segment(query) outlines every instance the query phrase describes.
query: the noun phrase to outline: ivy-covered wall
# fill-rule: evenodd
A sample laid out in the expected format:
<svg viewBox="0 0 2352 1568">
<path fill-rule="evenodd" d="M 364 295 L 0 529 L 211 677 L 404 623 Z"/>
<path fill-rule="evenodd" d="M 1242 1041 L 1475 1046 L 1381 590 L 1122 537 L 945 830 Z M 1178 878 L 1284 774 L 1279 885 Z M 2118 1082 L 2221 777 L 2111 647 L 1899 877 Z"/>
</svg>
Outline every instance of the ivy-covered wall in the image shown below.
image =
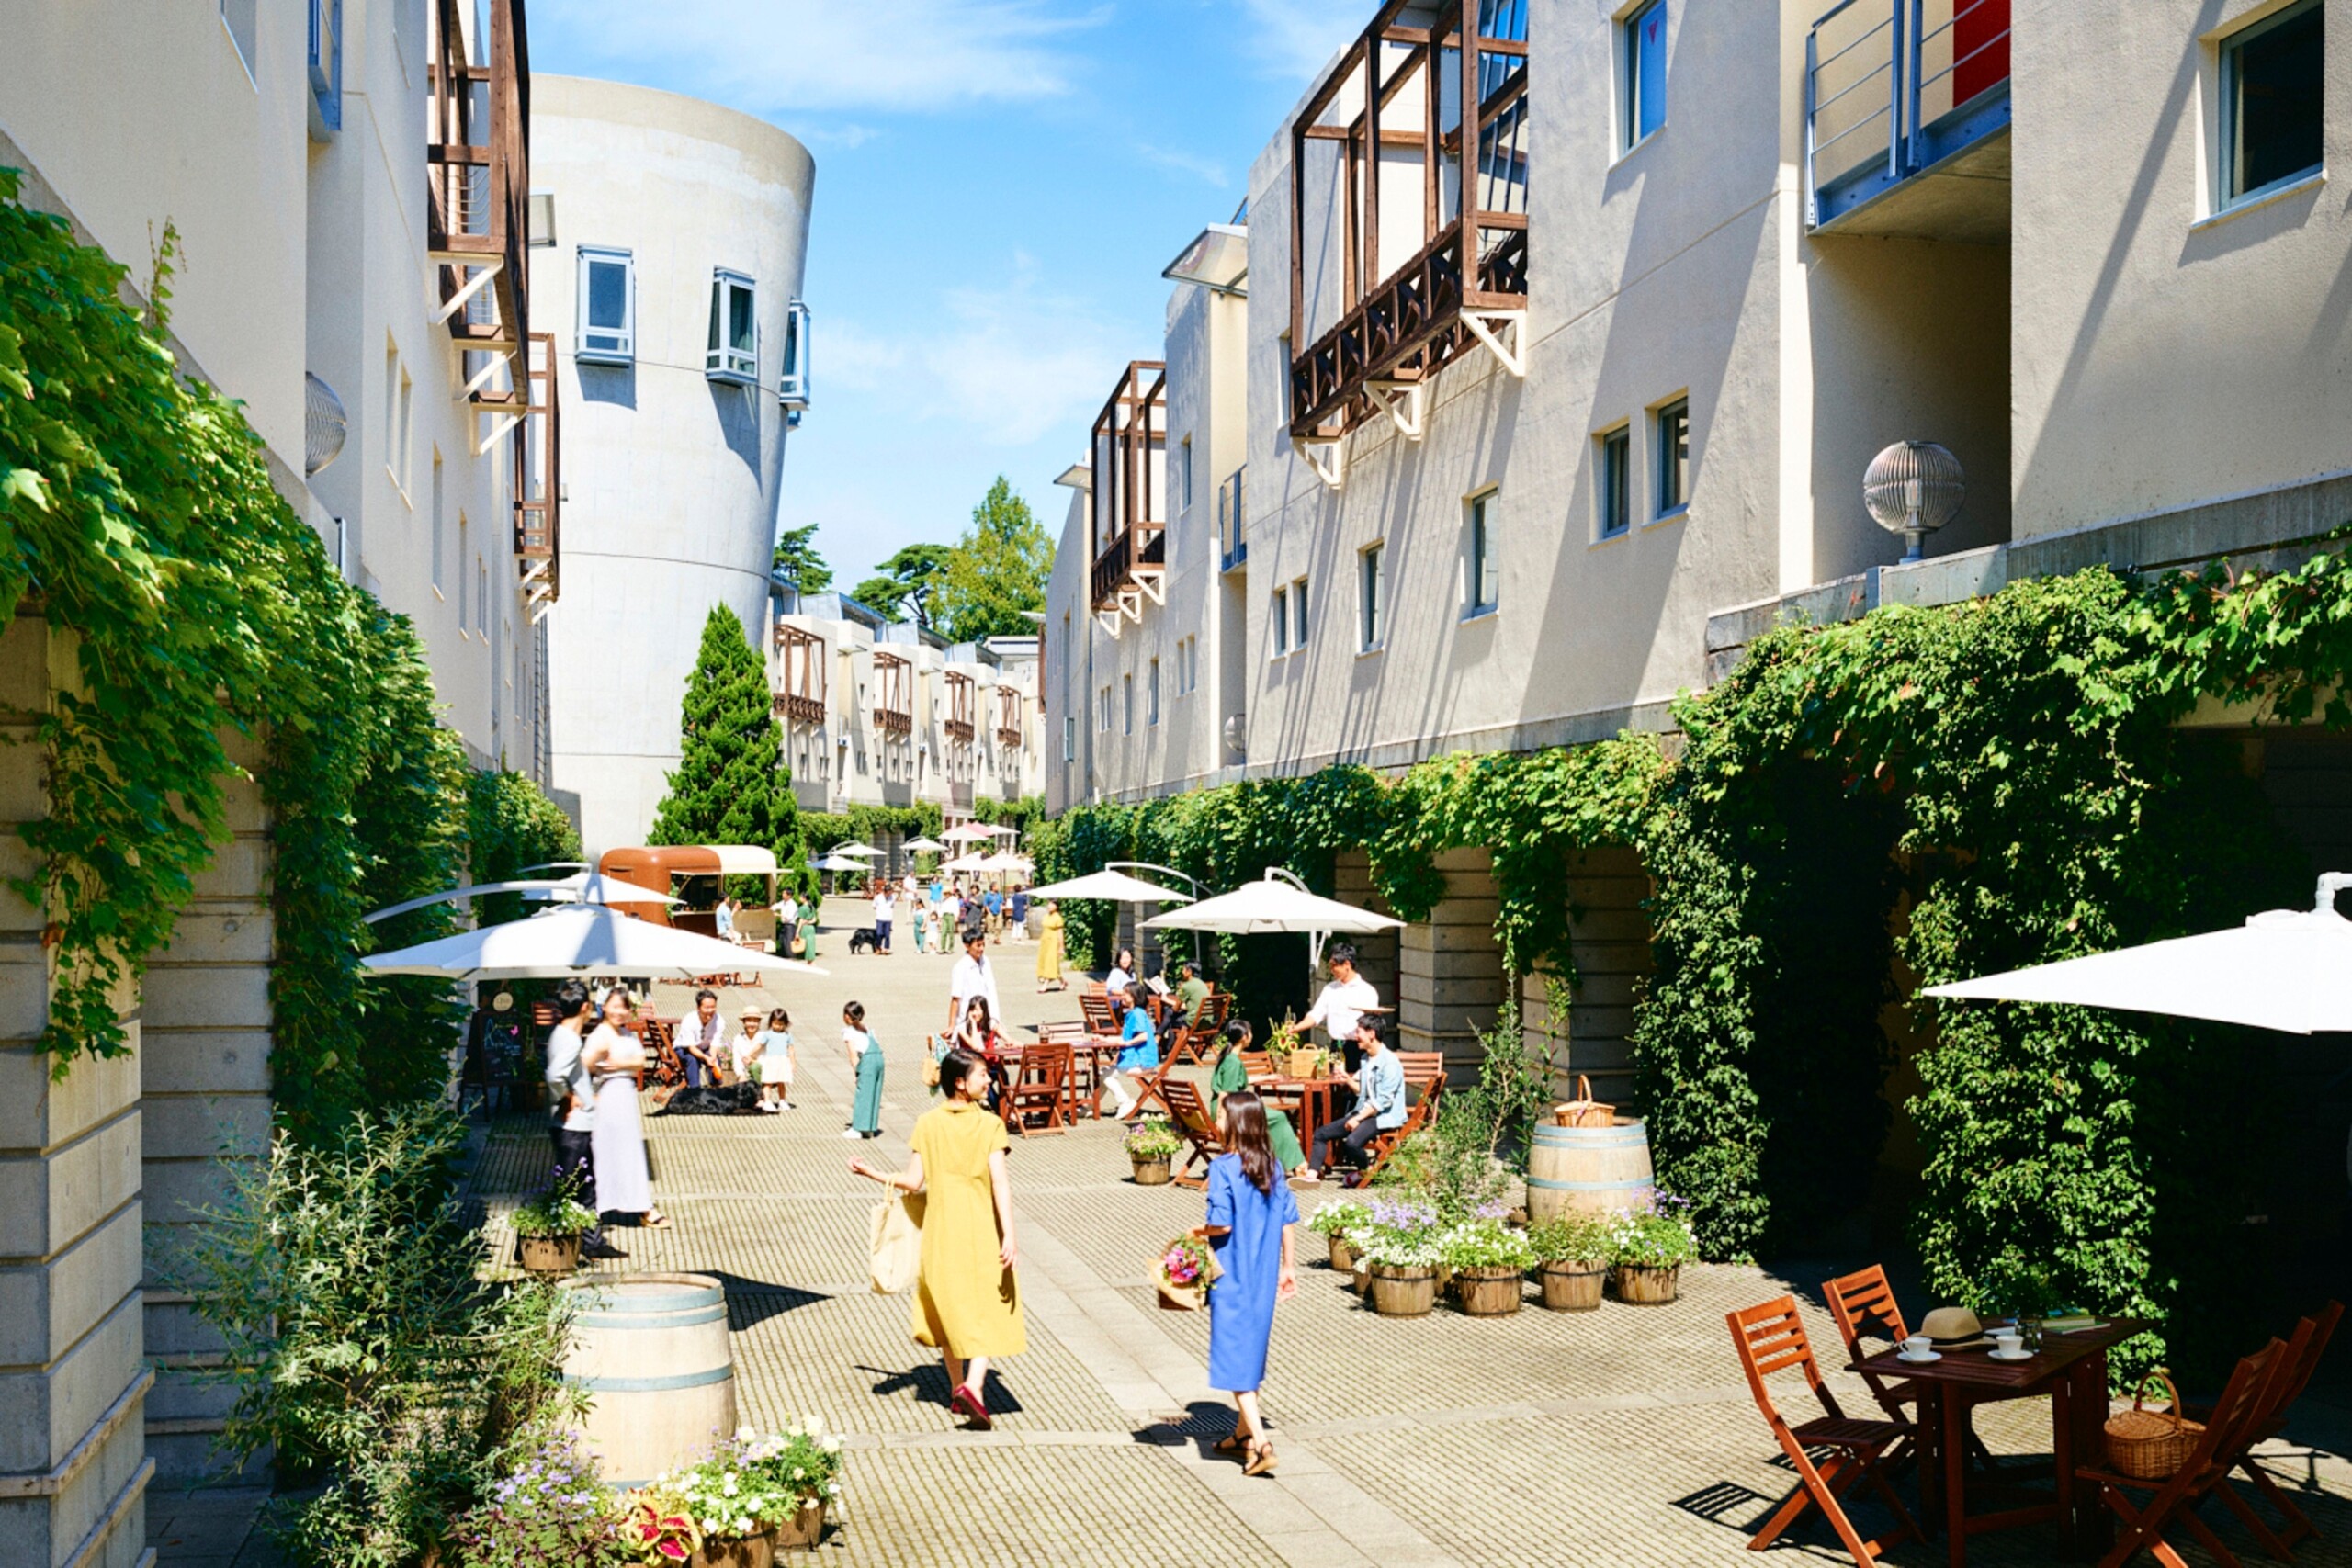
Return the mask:
<svg viewBox="0 0 2352 1568">
<path fill-rule="evenodd" d="M 1887 607 L 1852 624 L 1773 632 L 1721 686 L 1679 702 L 1679 754 L 1635 736 L 1574 750 L 1434 759 L 1387 781 L 1357 768 L 1067 813 L 1038 835 L 1044 875 L 1077 874 L 1120 857 L 1167 863 L 1223 888 L 1278 863 L 1325 886 L 1335 845 L 1369 845 L 1374 884 L 1398 914 L 1416 919 L 1438 895 L 1430 856 L 1464 843 L 1490 847 L 1501 901 L 1497 934 L 1510 967 L 1573 976 L 1566 857 L 1587 845 L 1631 845 L 1649 871 L 1654 974 L 1639 998 L 1633 1049 L 1662 1183 L 1691 1200 L 1709 1255 L 1731 1258 L 1803 1244 L 1864 1198 L 1890 1119 L 1883 1090 L 1894 1053 L 1880 1021 L 1898 972 L 1923 986 L 2211 927 L 2308 897 L 2310 866 L 2280 836 L 2235 754 L 2179 728 L 2203 699 L 2235 722 L 2351 725 L 2352 590 L 2344 556 L 2328 552 L 2283 575 L 2209 571 L 2134 581 L 2103 570 L 2015 585 L 1992 599 L 1949 608 Z M 1911 1225 L 1939 1297 L 1990 1309 L 2064 1300 L 2166 1319 L 2192 1361 L 2242 1329 L 2218 1303 L 2249 1301 L 2222 1276 L 2242 1263 L 2246 1188 L 2262 1171 L 2266 1051 L 2236 1031 L 2091 1010 L 1913 1003 L 1929 1041 L 1915 1059 L 1921 1089 L 1905 1104 L 1926 1159 Z M 1110 911 L 1083 909 L 1070 921 L 1076 961 L 1101 963 Z"/>
</svg>

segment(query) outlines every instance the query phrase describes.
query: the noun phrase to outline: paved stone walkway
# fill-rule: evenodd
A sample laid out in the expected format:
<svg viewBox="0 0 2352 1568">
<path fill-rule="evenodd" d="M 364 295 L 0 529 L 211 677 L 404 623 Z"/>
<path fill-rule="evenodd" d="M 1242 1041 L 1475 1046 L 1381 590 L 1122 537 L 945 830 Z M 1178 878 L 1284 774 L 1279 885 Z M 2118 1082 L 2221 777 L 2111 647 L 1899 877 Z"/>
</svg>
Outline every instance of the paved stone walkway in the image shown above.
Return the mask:
<svg viewBox="0 0 2352 1568">
<path fill-rule="evenodd" d="M 899 1161 L 910 1123 L 931 1102 L 916 1070 L 923 1036 L 945 1016 L 945 957 L 847 957 L 837 931 L 820 959 L 832 973 L 782 987 L 800 1043 L 799 1111 L 784 1117 L 650 1120 L 657 1193 L 675 1228 L 617 1235 L 633 1255 L 622 1268 L 712 1272 L 728 1284 L 743 1419 L 766 1425 L 813 1413 L 846 1437 L 848 1520 L 820 1548 L 824 1559 L 849 1565 L 1281 1562 L 1299 1567 L 1747 1562 L 1746 1535 L 1792 1483 L 1732 1359 L 1723 1313 L 1813 1282 L 1732 1266 L 1686 1269 L 1682 1302 L 1668 1307 L 1472 1319 L 1443 1308 L 1426 1320 L 1385 1320 L 1360 1304 L 1306 1235 L 1301 1295 L 1279 1313 L 1265 1400 L 1283 1459 L 1279 1479 L 1251 1479 L 1207 1449 L 1231 1417 L 1204 1382 L 1205 1317 L 1156 1311 L 1147 1270 L 1159 1244 L 1199 1219 L 1197 1194 L 1132 1185 L 1114 1123 L 1016 1143 L 1013 1157 L 1031 1349 L 991 1377 L 997 1431 L 967 1433 L 949 1416 L 938 1361 L 907 1337 L 907 1299 L 873 1296 L 865 1284 L 865 1217 L 879 1192 L 845 1170 L 852 1154 Z M 2331 1539 L 2301 1549 L 2303 1564 L 2352 1563 L 2352 1419 L 2314 1404 L 2277 1462 Z M 841 1002 L 859 998 L 889 1060 L 883 1138 L 861 1148 L 840 1138 L 850 1079 L 838 1042 Z M 537 1122 L 503 1122 L 486 1142 L 474 1180 L 501 1247 L 503 1214 L 540 1174 L 547 1145 Z M 1034 994 L 1029 947 L 999 948 L 1000 985 L 1014 1028 L 1076 1013 L 1074 997 Z M 1996 1451 L 2046 1454 L 2047 1406 L 2031 1401 L 1985 1409 L 1978 1425 Z M 2018 1565 L 2059 1561 L 2055 1531 L 2043 1528 L 1978 1539 L 1972 1562 Z M 164 1568 L 230 1568 L 218 1527 L 164 1547 Z M 1840 1560 L 1832 1537 L 1815 1526 L 1781 1549 L 1792 1556 Z M 1941 1541 L 1890 1553 L 1900 1566 L 1944 1562 Z M 1858 1382 L 1832 1374 L 1849 1412 L 1871 1408 Z M 176 1527 L 167 1498 L 150 1507 L 159 1543 Z M 1816 1345 L 1836 1345 L 1835 1329 L 1806 1298 Z M 2233 1524 L 2222 1538 L 2259 1555 Z"/>
</svg>

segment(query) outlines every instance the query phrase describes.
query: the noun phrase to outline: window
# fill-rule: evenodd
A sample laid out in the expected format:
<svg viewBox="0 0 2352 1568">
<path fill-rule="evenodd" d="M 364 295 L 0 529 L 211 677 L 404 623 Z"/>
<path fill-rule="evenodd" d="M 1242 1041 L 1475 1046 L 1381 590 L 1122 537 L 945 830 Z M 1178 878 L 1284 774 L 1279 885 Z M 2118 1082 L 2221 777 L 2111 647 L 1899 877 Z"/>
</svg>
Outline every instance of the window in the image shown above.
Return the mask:
<svg viewBox="0 0 2352 1568">
<path fill-rule="evenodd" d="M 1182 441 L 1182 493 L 1181 511 L 1188 515 L 1193 504 L 1194 491 L 1194 473 L 1193 445 L 1192 436 L 1188 435 Z"/>
<path fill-rule="evenodd" d="M 460 511 L 457 533 L 458 555 L 455 585 L 458 596 L 458 626 L 461 637 L 468 632 L 469 624 L 466 599 L 468 585 L 462 571 L 462 565 L 469 551 L 470 540 L 469 524 L 464 513 Z"/>
<path fill-rule="evenodd" d="M 810 312 L 805 303 L 794 299 L 787 308 L 778 393 L 780 404 L 788 410 L 806 410 L 811 401 L 811 368 Z"/>
<path fill-rule="evenodd" d="M 1237 469 L 1218 489 L 1218 525 L 1223 570 L 1228 570 L 1246 561 L 1247 556 L 1245 524 L 1245 469 Z"/>
<path fill-rule="evenodd" d="M 1376 543 L 1359 553 L 1360 594 L 1360 651 L 1373 651 L 1382 645 L 1385 628 L 1383 592 L 1384 545 Z"/>
<path fill-rule="evenodd" d="M 396 344 L 388 340 L 385 377 L 385 468 L 405 499 L 409 493 L 411 473 L 410 454 L 413 406 L 413 381 L 401 359 Z"/>
<path fill-rule="evenodd" d="M 631 365 L 634 357 L 634 272 L 632 253 L 620 249 L 583 246 L 579 249 L 579 305 L 575 357 L 584 364 Z"/>
<path fill-rule="evenodd" d="M 535 248 L 552 248 L 557 243 L 554 192 L 545 190 L 536 190 L 529 193 L 526 212 L 526 239 L 528 246 Z"/>
<path fill-rule="evenodd" d="M 757 332 L 755 286 L 748 276 L 721 268 L 714 271 L 705 373 L 709 378 L 743 384 L 757 383 Z"/>
<path fill-rule="evenodd" d="M 1135 684 L 1132 671 L 1122 675 L 1122 704 L 1121 712 L 1123 735 L 1132 736 L 1135 726 Z"/>
<path fill-rule="evenodd" d="M 1690 474 L 1690 418 L 1688 399 L 1683 397 L 1661 407 L 1656 413 L 1656 515 L 1661 519 L 1678 513 L 1688 506 Z"/>
<path fill-rule="evenodd" d="M 1493 611 L 1498 604 L 1498 585 L 1494 550 L 1493 527 L 1497 491 L 1490 491 L 1472 498 L 1468 504 L 1464 568 L 1464 614 L 1473 615 Z"/>
<path fill-rule="evenodd" d="M 490 590 L 487 565 L 477 556 L 477 592 L 475 604 L 475 630 L 487 642 L 490 618 Z"/>
<path fill-rule="evenodd" d="M 2323 12 L 2320 0 L 2301 0 L 2225 40 L 2221 50 L 2222 186 L 2223 205 L 2259 196 L 2319 170 L 2323 161 Z"/>
<path fill-rule="evenodd" d="M 308 73 L 311 96 L 309 110 L 311 139 L 324 142 L 341 129 L 343 0 L 309 0 Z M 250 17 L 254 7 L 250 0 L 244 7 Z"/>
<path fill-rule="evenodd" d="M 431 548 L 431 585 L 436 594 L 446 599 L 444 554 L 445 515 L 443 459 L 436 445 L 432 455 L 430 505 Z"/>
<path fill-rule="evenodd" d="M 1077 726 L 1075 715 L 1065 715 L 1063 729 L 1063 752 L 1062 759 L 1066 763 L 1075 761 L 1077 747 Z"/>
<path fill-rule="evenodd" d="M 1270 656 L 1278 657 L 1287 653 L 1289 645 L 1289 617 L 1287 590 L 1275 589 L 1271 595 L 1269 622 Z"/>
<path fill-rule="evenodd" d="M 1294 649 L 1304 649 L 1307 640 L 1308 616 L 1308 593 L 1307 580 L 1303 577 L 1294 581 L 1291 592 L 1293 624 L 1291 642 Z"/>
<path fill-rule="evenodd" d="M 258 0 L 220 0 L 220 17 L 250 82 L 257 87 L 257 39 Z"/>
<path fill-rule="evenodd" d="M 1156 727 L 1159 722 L 1159 660 L 1156 657 L 1148 660 L 1147 699 L 1147 727 Z"/>
<path fill-rule="evenodd" d="M 1623 149 L 1629 151 L 1662 126 L 1666 118 L 1667 0 L 1651 0 L 1627 15 L 1622 24 L 1621 97 L 1624 106 Z"/>
<path fill-rule="evenodd" d="M 1630 527 L 1630 428 L 1621 427 L 1600 435 L 1598 498 L 1598 536 L 1606 539 L 1624 535 Z"/>
</svg>

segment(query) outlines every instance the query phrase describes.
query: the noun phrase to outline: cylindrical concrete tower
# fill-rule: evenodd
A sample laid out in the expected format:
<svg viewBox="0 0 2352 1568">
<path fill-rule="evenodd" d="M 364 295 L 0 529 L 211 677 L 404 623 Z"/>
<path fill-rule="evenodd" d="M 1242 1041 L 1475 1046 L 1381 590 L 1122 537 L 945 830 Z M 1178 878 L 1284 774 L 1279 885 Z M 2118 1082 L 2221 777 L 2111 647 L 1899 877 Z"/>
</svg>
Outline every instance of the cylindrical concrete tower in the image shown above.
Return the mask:
<svg viewBox="0 0 2352 1568">
<path fill-rule="evenodd" d="M 563 413 L 562 593 L 549 624 L 554 784 L 579 794 L 589 852 L 643 842 L 680 754 L 680 705 L 711 606 L 733 609 L 757 648 L 765 635 L 768 576 L 790 410 L 807 373 L 808 321 L 798 304 L 815 166 L 805 147 L 779 129 L 733 110 L 662 91 L 607 82 L 537 74 L 531 81 L 534 323 L 555 330 Z"/>
</svg>

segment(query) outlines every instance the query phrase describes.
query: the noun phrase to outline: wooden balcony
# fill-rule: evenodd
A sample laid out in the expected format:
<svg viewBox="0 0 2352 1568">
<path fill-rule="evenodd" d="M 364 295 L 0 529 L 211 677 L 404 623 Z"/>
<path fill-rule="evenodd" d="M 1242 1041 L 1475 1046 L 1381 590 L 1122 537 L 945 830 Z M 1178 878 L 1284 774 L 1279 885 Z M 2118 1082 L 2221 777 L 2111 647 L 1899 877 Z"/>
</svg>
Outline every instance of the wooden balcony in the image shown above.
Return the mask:
<svg viewBox="0 0 2352 1568">
<path fill-rule="evenodd" d="M 774 713 L 790 723 L 808 726 L 822 725 L 827 716 L 826 653 L 824 641 L 813 632 L 780 622 L 774 630 L 779 657 L 779 686 L 774 696 Z"/>
<path fill-rule="evenodd" d="M 1143 602 L 1162 603 L 1165 571 L 1167 393 L 1165 364 L 1137 361 L 1126 367 L 1091 427 L 1091 455 L 1094 477 L 1088 499 L 1092 558 L 1090 568 L 1090 604 L 1114 637 L 1125 620 L 1140 621 Z"/>
<path fill-rule="evenodd" d="M 998 711 L 995 737 L 1000 749 L 1017 751 L 1023 746 L 1025 738 L 1023 696 L 1018 689 L 1008 684 L 997 687 Z"/>
<path fill-rule="evenodd" d="M 560 421 L 557 354 L 552 333 L 529 333 L 523 360 L 526 400 L 521 409 L 523 419 L 514 450 L 514 554 L 525 566 L 526 590 L 535 604 L 554 603 L 560 595 Z"/>
<path fill-rule="evenodd" d="M 913 728 L 912 663 L 905 658 L 877 650 L 872 657 L 876 688 L 873 721 L 877 731 L 887 736 L 910 737 Z"/>
<path fill-rule="evenodd" d="M 482 14 L 457 0 L 430 0 L 426 158 L 428 173 L 427 245 L 429 259 L 439 265 L 442 321 L 459 347 L 513 355 L 520 354 L 528 329 L 526 299 L 528 66 L 520 0 L 487 0 L 488 37 L 470 36 L 469 13 Z"/>
<path fill-rule="evenodd" d="M 949 705 L 949 713 L 942 727 L 951 741 L 968 748 L 977 735 L 974 716 L 976 688 L 970 676 L 951 671 L 945 673 L 944 682 Z"/>
</svg>

